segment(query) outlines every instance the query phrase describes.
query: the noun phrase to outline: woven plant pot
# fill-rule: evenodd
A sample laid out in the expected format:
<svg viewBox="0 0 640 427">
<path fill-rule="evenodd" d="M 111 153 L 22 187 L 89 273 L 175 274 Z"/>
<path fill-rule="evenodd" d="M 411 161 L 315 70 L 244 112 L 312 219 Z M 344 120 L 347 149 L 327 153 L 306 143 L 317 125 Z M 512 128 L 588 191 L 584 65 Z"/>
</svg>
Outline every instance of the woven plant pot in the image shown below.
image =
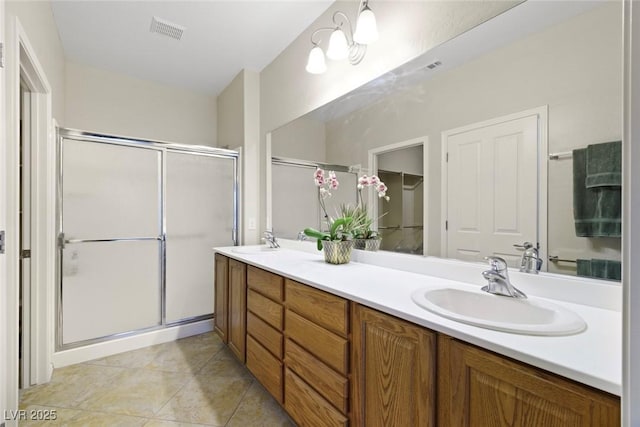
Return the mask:
<svg viewBox="0 0 640 427">
<path fill-rule="evenodd" d="M 380 247 L 381 243 L 381 238 L 373 238 L 371 239 L 354 239 L 354 248 L 357 249 L 369 251 L 378 251 Z"/>
<path fill-rule="evenodd" d="M 351 253 L 353 246 L 353 241 L 323 241 L 322 244 L 323 244 L 325 261 L 332 264 L 344 264 L 350 262 Z"/>
</svg>

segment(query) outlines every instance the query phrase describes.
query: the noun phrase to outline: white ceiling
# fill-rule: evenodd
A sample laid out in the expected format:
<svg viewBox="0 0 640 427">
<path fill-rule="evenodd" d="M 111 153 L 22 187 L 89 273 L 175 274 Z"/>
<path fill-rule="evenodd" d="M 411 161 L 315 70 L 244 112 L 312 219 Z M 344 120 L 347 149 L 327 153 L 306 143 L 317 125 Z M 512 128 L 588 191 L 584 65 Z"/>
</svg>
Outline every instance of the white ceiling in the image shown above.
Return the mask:
<svg viewBox="0 0 640 427">
<path fill-rule="evenodd" d="M 53 0 L 52 8 L 67 60 L 126 74 L 134 77 L 216 95 L 220 93 L 242 69 L 260 71 L 280 54 L 293 40 L 330 6 L 333 0 L 295 0 L 281 1 L 259 0 L 218 0 L 196 1 L 187 0 L 131 1 Z M 186 28 L 180 41 L 149 31 L 153 15 Z"/>
</svg>

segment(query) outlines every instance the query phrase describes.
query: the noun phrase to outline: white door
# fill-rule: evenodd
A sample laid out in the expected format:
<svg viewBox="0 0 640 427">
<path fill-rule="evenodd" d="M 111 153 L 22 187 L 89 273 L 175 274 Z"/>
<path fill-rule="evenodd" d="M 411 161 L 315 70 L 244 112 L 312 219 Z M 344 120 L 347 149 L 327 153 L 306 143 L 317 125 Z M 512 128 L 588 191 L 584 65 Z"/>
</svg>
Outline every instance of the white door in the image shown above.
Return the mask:
<svg viewBox="0 0 640 427">
<path fill-rule="evenodd" d="M 446 180 L 447 184 L 446 195 L 446 256 L 467 261 L 482 261 L 485 256 L 493 255 L 505 258 L 511 266 L 517 266 L 522 252 L 513 246 L 528 241 L 536 244 L 538 240 L 537 198 L 538 190 L 538 115 L 532 115 L 522 118 L 504 121 L 496 120 L 483 124 L 468 126 L 459 132 L 451 131 L 443 133 L 444 142 L 448 155 Z"/>
</svg>

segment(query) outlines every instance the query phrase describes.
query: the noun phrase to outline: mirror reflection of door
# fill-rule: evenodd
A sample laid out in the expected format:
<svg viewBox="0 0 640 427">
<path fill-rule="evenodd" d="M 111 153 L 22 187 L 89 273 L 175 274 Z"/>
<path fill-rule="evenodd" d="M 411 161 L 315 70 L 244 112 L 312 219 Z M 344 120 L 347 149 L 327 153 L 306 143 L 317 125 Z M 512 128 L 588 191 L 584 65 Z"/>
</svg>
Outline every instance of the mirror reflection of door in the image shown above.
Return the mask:
<svg viewBox="0 0 640 427">
<path fill-rule="evenodd" d="M 415 254 L 424 254 L 423 208 L 424 203 L 424 184 L 423 145 L 422 144 L 377 154 L 377 173 L 380 178 L 388 187 L 387 193 L 390 197 L 390 201 L 378 200 L 378 230 L 382 238 L 381 249 L 391 251 Z"/>
<path fill-rule="evenodd" d="M 538 218 L 538 167 L 539 117 L 536 113 L 515 118 L 510 116 L 467 126 L 442 133 L 445 150 L 446 188 L 444 192 L 446 200 L 445 229 L 446 238 L 442 240 L 447 248 L 442 250 L 446 257 L 469 261 L 482 261 L 484 257 L 492 255 L 505 258 L 512 267 L 518 265 L 522 250 L 513 245 L 521 245 L 524 241 L 539 243 Z"/>
</svg>

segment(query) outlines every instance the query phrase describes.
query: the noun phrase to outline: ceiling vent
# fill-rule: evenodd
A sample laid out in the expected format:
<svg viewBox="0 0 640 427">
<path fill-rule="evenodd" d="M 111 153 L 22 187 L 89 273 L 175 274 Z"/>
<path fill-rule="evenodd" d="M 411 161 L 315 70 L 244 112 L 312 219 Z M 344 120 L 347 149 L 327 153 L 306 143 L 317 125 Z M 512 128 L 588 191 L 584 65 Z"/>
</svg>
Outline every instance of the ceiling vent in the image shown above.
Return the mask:
<svg viewBox="0 0 640 427">
<path fill-rule="evenodd" d="M 431 70 L 432 70 L 442 65 L 441 61 L 437 60 L 432 63 L 429 64 L 425 67 L 427 68 Z"/>
<path fill-rule="evenodd" d="M 180 40 L 186 28 L 163 19 L 153 16 L 152 18 L 150 30 L 152 33 L 156 33 L 173 38 L 173 39 Z"/>
</svg>

